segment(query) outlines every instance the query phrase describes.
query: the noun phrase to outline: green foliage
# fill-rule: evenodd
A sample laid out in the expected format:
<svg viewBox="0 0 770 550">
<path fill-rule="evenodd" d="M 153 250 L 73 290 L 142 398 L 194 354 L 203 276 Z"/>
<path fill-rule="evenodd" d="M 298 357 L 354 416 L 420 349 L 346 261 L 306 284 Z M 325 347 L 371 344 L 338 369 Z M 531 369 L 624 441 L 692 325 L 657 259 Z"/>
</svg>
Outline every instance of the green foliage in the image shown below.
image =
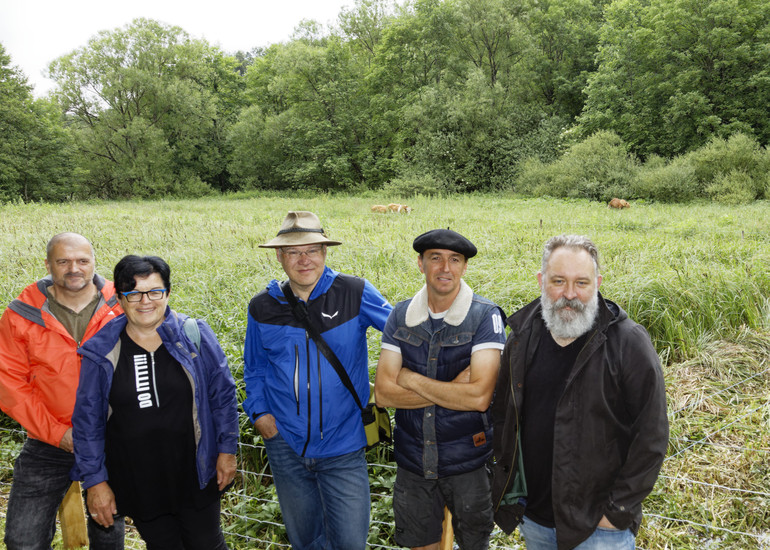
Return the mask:
<svg viewBox="0 0 770 550">
<path fill-rule="evenodd" d="M 369 99 L 363 89 L 365 66 L 353 48 L 337 36 L 320 39 L 303 39 L 271 50 L 267 58 L 251 66 L 247 75 L 249 89 L 254 96 L 270 98 L 270 103 L 258 115 L 255 107 L 244 111 L 236 129 L 230 135 L 236 155 L 230 163 L 239 183 L 272 188 L 355 189 L 367 185 L 376 186 L 393 174 L 389 167 L 388 142 L 380 143 L 378 136 L 381 129 L 372 115 Z M 261 147 L 262 155 L 244 157 L 250 143 Z"/>
<path fill-rule="evenodd" d="M 545 164 L 537 160 L 529 160 L 524 166 L 515 187 L 515 191 L 537 196 L 544 195 L 566 198 L 583 198 L 606 201 L 614 197 L 630 196 L 638 168 L 638 164 L 635 158 L 627 152 L 625 146 L 617 135 L 611 132 L 598 132 L 584 141 L 571 146 L 561 158 L 549 164 Z"/>
<path fill-rule="evenodd" d="M 258 105 L 252 105 L 242 111 L 238 120 L 233 126 L 228 136 L 228 143 L 233 153 L 228 167 L 234 186 L 239 189 L 246 189 L 269 188 L 271 183 L 269 178 L 272 155 L 278 152 L 271 149 L 267 125 L 262 111 Z"/>
<path fill-rule="evenodd" d="M 227 191 L 228 185 L 225 163 L 228 155 L 225 145 L 226 130 L 238 110 L 239 94 L 236 69 L 237 63 L 203 41 L 190 39 L 182 29 L 163 25 L 152 20 L 138 19 L 125 28 L 102 32 L 85 46 L 52 62 L 50 72 L 59 85 L 57 96 L 69 117 L 79 151 L 79 159 L 87 195 L 102 197 L 155 197 L 186 194 L 199 195 L 211 187 Z"/>
<path fill-rule="evenodd" d="M 737 132 L 753 134 L 765 145 L 770 139 L 770 122 L 765 115 L 770 98 L 770 50 L 767 45 L 770 34 L 770 4 L 762 0 L 618 0 L 607 7 L 598 53 L 599 68 L 589 79 L 585 109 L 579 120 L 582 135 L 589 135 L 600 129 L 615 131 L 640 156 L 656 153 L 668 157 L 686 152 L 706 144 L 712 136 L 728 136 Z"/>
<path fill-rule="evenodd" d="M 203 40 L 192 40 L 182 29 L 146 19 L 97 35 L 86 45 L 53 62 L 49 71 L 58 84 L 57 102 L 32 101 L 24 78 L 10 70 L 1 73 L 0 200 L 59 200 L 75 197 L 155 198 L 257 189 L 335 191 L 391 190 L 401 193 L 473 192 L 515 188 L 517 192 L 604 200 L 614 195 L 668 202 L 698 198 L 741 202 L 767 196 L 767 162 L 758 160 L 770 140 L 770 47 L 770 3 L 759 0 L 449 0 L 358 0 L 340 12 L 336 27 L 327 28 L 315 21 L 302 21 L 288 41 L 229 57 Z M 709 167 L 708 155 L 722 155 L 736 166 Z M 616 142 L 597 143 L 595 135 L 617 135 Z M 578 148 L 553 165 L 568 143 Z M 668 159 L 639 167 L 634 159 L 655 159 Z M 401 191 L 412 180 L 420 187 Z M 576 139 L 587 140 L 582 151 Z"/>
<path fill-rule="evenodd" d="M 28 201 L 46 200 L 53 201 L 63 200 L 71 196 L 74 190 L 75 178 L 72 143 L 62 124 L 61 115 L 55 105 L 46 99 L 34 100 L 26 80 L 19 70 L 11 65 L 11 60 L 0 43 L 0 202 L 17 200 Z"/>
<path fill-rule="evenodd" d="M 519 2 L 511 2 L 504 0 L 449 0 L 450 16 L 448 20 L 452 41 L 452 53 L 467 77 L 477 70 L 483 74 L 488 85 L 492 88 L 502 79 L 511 75 L 517 62 L 527 53 L 530 47 L 530 39 L 523 23 L 523 5 Z"/>
<path fill-rule="evenodd" d="M 746 204 L 755 200 L 757 194 L 757 190 L 753 180 L 747 173 L 742 171 L 733 170 L 726 174 L 720 174 L 711 185 L 706 188 L 706 193 L 718 202 L 723 202 L 729 204 Z"/>
<path fill-rule="evenodd" d="M 699 197 L 701 188 L 696 177 L 694 167 L 680 156 L 668 163 L 660 157 L 651 155 L 639 170 L 636 178 L 632 185 L 631 197 L 644 198 L 666 203 L 687 202 Z"/>
<path fill-rule="evenodd" d="M 552 0 L 545 2 L 538 0 L 528 0 L 524 3 L 526 15 L 522 19 L 527 28 L 532 45 L 522 63 L 526 66 L 526 92 L 532 100 L 544 104 L 545 110 L 571 121 L 580 114 L 584 102 L 583 93 L 588 77 L 596 68 L 595 54 L 599 39 L 599 30 L 603 21 L 601 4 L 590 0 Z"/>
<path fill-rule="evenodd" d="M 390 196 L 398 197 L 431 196 L 439 195 L 453 191 L 450 185 L 437 181 L 434 176 L 426 174 L 422 175 L 410 174 L 395 178 L 383 186 L 383 192 Z"/>
<path fill-rule="evenodd" d="M 724 139 L 714 137 L 703 147 L 693 151 L 684 156 L 684 161 L 691 165 L 701 188 L 703 196 L 720 197 L 724 200 L 743 202 L 763 198 L 767 175 L 770 170 L 770 158 L 765 150 L 759 146 L 755 138 L 739 133 Z M 736 185 L 735 195 L 730 199 L 732 185 Z"/>
<path fill-rule="evenodd" d="M 404 124 L 402 131 L 405 157 L 408 161 L 406 170 L 426 173 L 461 191 L 475 191 L 493 188 L 508 188 L 518 172 L 520 159 L 532 156 L 553 159 L 560 143 L 559 137 L 560 125 L 558 120 L 543 117 L 537 111 L 519 107 L 512 103 L 501 85 L 489 86 L 482 71 L 475 69 L 461 86 L 438 85 L 424 90 L 419 99 L 403 110 Z"/>
<path fill-rule="evenodd" d="M 738 133 L 726 139 L 713 138 L 703 147 L 668 161 L 656 155 L 651 155 L 644 164 L 639 164 L 633 155 L 627 153 L 625 145 L 615 133 L 599 132 L 586 140 L 572 145 L 562 157 L 550 163 L 531 158 L 525 162 L 514 187 L 517 193 L 535 196 L 545 195 L 569 198 L 583 198 L 606 201 L 612 197 L 646 199 L 662 202 L 684 202 L 704 198 L 732 204 L 743 204 L 765 197 L 770 171 L 770 156 L 765 148 L 760 147 L 754 138 Z"/>
</svg>

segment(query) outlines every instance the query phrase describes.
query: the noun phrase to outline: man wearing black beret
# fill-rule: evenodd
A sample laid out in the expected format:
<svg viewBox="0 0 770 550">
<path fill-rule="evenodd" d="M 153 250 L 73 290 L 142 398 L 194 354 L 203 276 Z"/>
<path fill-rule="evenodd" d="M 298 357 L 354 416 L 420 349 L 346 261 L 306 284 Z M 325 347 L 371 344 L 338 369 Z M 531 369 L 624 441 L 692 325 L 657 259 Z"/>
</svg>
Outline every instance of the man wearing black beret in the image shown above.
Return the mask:
<svg viewBox="0 0 770 550">
<path fill-rule="evenodd" d="M 396 408 L 395 453 L 398 469 L 394 491 L 395 539 L 398 545 L 420 549 L 437 549 L 441 538 L 444 506 L 450 510 L 457 543 L 461 550 L 487 549 L 493 524 L 489 479 L 485 466 L 492 453 L 492 425 L 489 408 L 498 374 L 500 354 L 505 342 L 504 315 L 498 306 L 473 292 L 463 279 L 470 260 L 478 251 L 467 238 L 449 229 L 435 229 L 417 237 L 413 244 L 419 268 L 425 277 L 425 286 L 411 299 L 398 303 L 390 314 L 383 333 L 382 348 L 376 373 L 375 392 L 377 405 Z"/>
</svg>

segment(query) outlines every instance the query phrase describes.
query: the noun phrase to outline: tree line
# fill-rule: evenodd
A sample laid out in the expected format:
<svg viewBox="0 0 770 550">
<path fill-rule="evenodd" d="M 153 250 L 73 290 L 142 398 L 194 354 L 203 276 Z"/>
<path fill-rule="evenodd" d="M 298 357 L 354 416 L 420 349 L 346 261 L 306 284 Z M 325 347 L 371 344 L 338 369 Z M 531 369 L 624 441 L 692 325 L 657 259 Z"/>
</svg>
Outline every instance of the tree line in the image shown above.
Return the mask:
<svg viewBox="0 0 770 550">
<path fill-rule="evenodd" d="M 770 139 L 770 3 L 760 0 L 409 0 L 399 5 L 390 0 L 358 0 L 329 28 L 304 20 L 287 41 L 246 52 L 227 53 L 177 27 L 139 18 L 122 28 L 100 32 L 85 45 L 53 61 L 48 70 L 57 87 L 47 98 L 34 99 L 27 81 L 0 45 L 0 201 L 181 196 L 254 189 L 383 190 L 396 194 L 463 192 L 509 189 L 517 193 L 605 199 L 612 195 L 660 200 L 679 200 L 702 197 L 739 202 L 770 197 L 770 154 L 766 148 Z"/>
</svg>

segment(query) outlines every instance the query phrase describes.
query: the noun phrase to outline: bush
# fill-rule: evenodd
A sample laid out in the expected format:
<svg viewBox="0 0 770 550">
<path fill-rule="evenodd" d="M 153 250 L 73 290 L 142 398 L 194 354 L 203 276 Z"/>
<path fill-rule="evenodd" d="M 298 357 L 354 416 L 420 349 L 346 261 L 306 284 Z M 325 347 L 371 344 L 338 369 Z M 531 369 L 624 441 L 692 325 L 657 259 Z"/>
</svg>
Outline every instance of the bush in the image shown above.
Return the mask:
<svg viewBox="0 0 770 550">
<path fill-rule="evenodd" d="M 731 135 L 728 139 L 714 138 L 705 146 L 683 156 L 683 161 L 691 165 L 698 183 L 700 196 L 726 197 L 726 187 L 731 179 L 743 187 L 736 191 L 736 196 L 746 197 L 752 195 L 749 201 L 762 197 L 765 193 L 767 174 L 770 169 L 770 155 L 762 149 L 754 138 L 741 133 Z M 732 172 L 737 175 L 729 176 Z"/>
<path fill-rule="evenodd" d="M 649 158 L 645 164 L 639 171 L 638 176 L 633 186 L 633 197 L 644 198 L 670 203 L 690 201 L 699 195 L 699 187 L 694 168 L 691 164 L 685 162 L 679 157 L 668 164 L 660 157 L 654 156 Z"/>
<path fill-rule="evenodd" d="M 515 188 L 519 192 L 539 196 L 546 195 L 564 198 L 583 198 L 606 201 L 614 197 L 623 197 L 630 196 L 638 169 L 638 163 L 635 158 L 627 152 L 625 145 L 614 132 L 599 131 L 584 141 L 574 145 L 559 159 L 549 164 L 545 164 L 537 160 L 531 160 L 524 163 Z"/>
<path fill-rule="evenodd" d="M 749 203 L 757 198 L 757 190 L 755 182 L 750 175 L 741 170 L 732 170 L 726 174 L 719 175 L 711 185 L 706 188 L 707 194 L 714 200 L 724 203 L 736 205 Z"/>
<path fill-rule="evenodd" d="M 453 186 L 446 182 L 442 182 L 433 176 L 429 174 L 418 175 L 414 174 L 406 174 L 388 182 L 383 186 L 383 190 L 387 195 L 392 196 L 410 197 L 418 195 L 433 196 L 449 192 L 456 191 Z"/>
</svg>

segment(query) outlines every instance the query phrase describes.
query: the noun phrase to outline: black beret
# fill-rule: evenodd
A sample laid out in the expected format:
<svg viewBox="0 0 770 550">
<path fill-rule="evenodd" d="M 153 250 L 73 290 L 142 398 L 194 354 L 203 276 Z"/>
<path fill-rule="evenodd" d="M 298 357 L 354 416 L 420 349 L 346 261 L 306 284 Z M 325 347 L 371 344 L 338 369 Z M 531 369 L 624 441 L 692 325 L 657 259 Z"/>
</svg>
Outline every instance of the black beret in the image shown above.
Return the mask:
<svg viewBox="0 0 770 550">
<path fill-rule="evenodd" d="M 473 243 L 463 236 L 449 229 L 435 229 L 422 234 L 415 239 L 413 243 L 414 250 L 421 254 L 430 249 L 447 249 L 462 254 L 467 259 L 471 258 L 477 254 L 477 250 Z"/>
</svg>

